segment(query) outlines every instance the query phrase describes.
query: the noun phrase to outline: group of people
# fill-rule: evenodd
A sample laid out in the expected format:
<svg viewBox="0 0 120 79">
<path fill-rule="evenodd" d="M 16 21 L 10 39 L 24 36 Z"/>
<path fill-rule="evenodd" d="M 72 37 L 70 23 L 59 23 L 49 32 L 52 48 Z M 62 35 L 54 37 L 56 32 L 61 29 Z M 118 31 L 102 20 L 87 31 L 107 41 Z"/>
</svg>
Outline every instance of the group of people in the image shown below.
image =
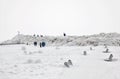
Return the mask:
<svg viewBox="0 0 120 79">
<path fill-rule="evenodd" d="M 64 65 L 69 68 L 69 67 L 73 65 L 72 61 L 70 60 L 66 61 L 68 62 L 64 62 Z"/>
<path fill-rule="evenodd" d="M 41 47 L 45 47 L 46 43 L 44 42 L 40 42 L 39 45 Z M 34 42 L 34 46 L 37 46 L 37 42 Z"/>
</svg>

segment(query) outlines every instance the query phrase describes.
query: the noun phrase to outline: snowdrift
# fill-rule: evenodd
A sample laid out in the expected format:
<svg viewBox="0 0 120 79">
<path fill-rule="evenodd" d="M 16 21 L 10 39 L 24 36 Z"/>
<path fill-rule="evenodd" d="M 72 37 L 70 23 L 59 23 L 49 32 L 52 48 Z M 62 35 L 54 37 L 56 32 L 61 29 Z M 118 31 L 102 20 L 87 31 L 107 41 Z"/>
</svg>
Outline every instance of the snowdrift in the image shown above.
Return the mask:
<svg viewBox="0 0 120 79">
<path fill-rule="evenodd" d="M 120 34 L 116 33 L 102 33 L 93 35 L 85 36 L 42 36 L 44 37 L 29 35 L 25 35 L 19 34 L 21 35 L 16 35 L 15 37 L 10 40 L 5 41 L 1 43 L 1 45 L 5 45 L 16 44 L 33 44 L 34 41 L 35 43 L 35 41 L 39 43 L 43 41 L 47 43 L 47 46 L 64 46 L 62 45 L 67 46 L 84 46 L 91 45 L 95 46 L 102 45 L 117 46 L 120 46 Z"/>
</svg>

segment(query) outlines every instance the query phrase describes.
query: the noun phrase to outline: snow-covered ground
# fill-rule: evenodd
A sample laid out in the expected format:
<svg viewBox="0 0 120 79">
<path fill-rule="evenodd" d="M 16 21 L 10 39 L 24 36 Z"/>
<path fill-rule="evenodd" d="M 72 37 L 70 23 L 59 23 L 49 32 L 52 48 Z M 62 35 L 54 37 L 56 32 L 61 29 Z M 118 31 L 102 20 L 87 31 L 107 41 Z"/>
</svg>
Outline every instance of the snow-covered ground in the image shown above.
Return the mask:
<svg viewBox="0 0 120 79">
<path fill-rule="evenodd" d="M 109 46 L 110 53 L 103 53 L 104 49 L 105 50 L 104 46 L 101 46 L 93 47 L 93 50 L 90 50 L 90 46 L 65 46 L 55 47 L 57 46 L 51 47 L 47 47 L 41 48 L 30 45 L 5 45 L 0 46 L 0 79 L 120 79 L 120 47 L 114 46 Z M 71 68 L 68 68 L 64 66 L 64 62 L 69 60 L 70 59 L 71 59 L 73 64 L 74 65 L 69 67 Z M 109 62 L 103 60 L 107 58 L 108 58 L 110 54 L 113 54 L 113 60 L 115 61 Z M 83 51 L 87 51 L 87 55 L 83 55 Z"/>
<path fill-rule="evenodd" d="M 37 42 L 39 45 L 39 43 L 44 41 L 45 43 L 46 41 L 46 45 L 49 46 L 83 46 L 92 45 L 96 46 L 103 45 L 116 46 L 120 46 L 120 34 L 116 33 L 102 33 L 98 34 L 91 35 L 81 36 L 42 36 L 44 37 L 38 36 L 26 35 L 20 34 L 16 35 L 16 36 L 9 40 L 3 41 L 5 42 L 0 43 L 0 45 L 4 45 L 17 44 L 22 44 L 20 43 L 25 44 L 30 44 L 30 45 L 34 43 L 35 42 Z"/>
</svg>

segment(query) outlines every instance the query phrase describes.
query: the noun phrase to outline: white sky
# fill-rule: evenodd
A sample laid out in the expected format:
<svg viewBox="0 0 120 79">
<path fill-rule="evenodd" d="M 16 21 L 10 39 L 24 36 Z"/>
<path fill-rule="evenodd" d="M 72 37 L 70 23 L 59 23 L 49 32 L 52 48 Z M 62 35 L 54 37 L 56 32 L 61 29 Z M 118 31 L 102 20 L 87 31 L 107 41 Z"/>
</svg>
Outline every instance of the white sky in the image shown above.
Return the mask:
<svg viewBox="0 0 120 79">
<path fill-rule="evenodd" d="M 120 30 L 120 0 L 0 0 L 0 41 L 6 40 L 11 38 L 18 33 L 16 32 L 19 31 L 23 34 L 32 34 L 58 35 L 62 35 L 63 32 L 67 33 L 67 35 L 81 35 L 94 34 L 102 32 L 116 32 L 120 33 L 119 28 Z"/>
</svg>

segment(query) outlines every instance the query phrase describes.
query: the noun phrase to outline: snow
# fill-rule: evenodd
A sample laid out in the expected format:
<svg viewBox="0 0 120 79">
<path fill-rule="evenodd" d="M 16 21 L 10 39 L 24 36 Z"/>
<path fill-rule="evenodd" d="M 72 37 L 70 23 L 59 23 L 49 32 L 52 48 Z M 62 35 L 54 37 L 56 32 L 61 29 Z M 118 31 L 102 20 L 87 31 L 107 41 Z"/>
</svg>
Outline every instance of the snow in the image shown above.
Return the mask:
<svg viewBox="0 0 120 79">
<path fill-rule="evenodd" d="M 41 48 L 39 46 L 27 45 L 23 45 L 25 44 L 21 45 L 4 45 L 0 46 L 0 79 L 120 79 L 120 74 L 119 76 L 120 70 L 120 47 L 116 46 L 108 46 L 110 53 L 103 53 L 104 49 L 105 50 L 104 46 L 99 46 L 93 47 L 92 46 L 93 50 L 89 50 L 91 46 L 52 46 Z M 71 59 L 73 64 L 74 65 L 69 67 L 71 68 L 68 68 L 64 66 L 64 62 L 69 61 L 67 60 Z M 104 61 L 104 59 L 108 58 L 110 54 L 113 54 L 113 57 L 114 61 L 108 62 Z M 83 51 L 87 51 L 87 55 L 85 55 L 84 56 Z"/>
<path fill-rule="evenodd" d="M 0 44 L 2 45 L 17 44 L 30 44 L 28 45 L 34 44 L 32 43 L 36 41 L 38 44 L 43 41 L 46 42 L 47 47 L 48 46 L 86 46 L 91 45 L 95 46 L 102 45 L 106 45 L 104 44 L 111 46 L 120 46 L 120 34 L 116 33 L 101 33 L 99 34 L 92 35 L 86 36 L 88 35 L 84 36 L 44 36 L 42 37 L 38 36 L 40 37 L 36 36 L 28 35 L 19 34 L 15 36 L 15 37 L 10 40 L 5 41 L 1 43 Z"/>
</svg>

